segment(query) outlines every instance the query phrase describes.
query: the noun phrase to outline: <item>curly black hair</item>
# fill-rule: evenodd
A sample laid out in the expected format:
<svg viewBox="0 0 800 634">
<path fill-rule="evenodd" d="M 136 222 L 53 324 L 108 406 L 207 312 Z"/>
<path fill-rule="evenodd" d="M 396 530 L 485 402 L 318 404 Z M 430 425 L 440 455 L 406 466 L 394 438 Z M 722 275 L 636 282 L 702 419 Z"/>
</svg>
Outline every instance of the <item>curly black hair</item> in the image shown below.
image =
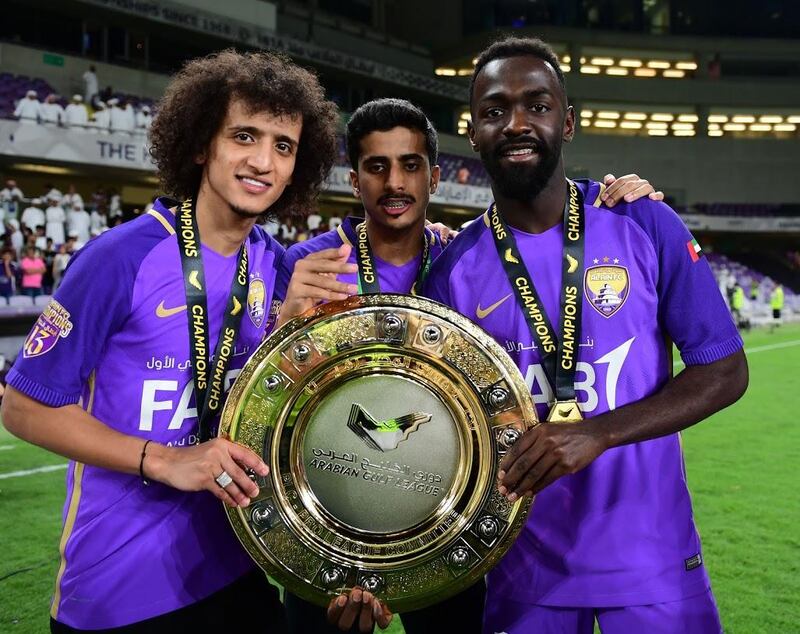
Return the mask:
<svg viewBox="0 0 800 634">
<path fill-rule="evenodd" d="M 157 166 L 163 189 L 169 195 L 182 199 L 197 195 L 204 167 L 195 163 L 195 157 L 207 153 L 210 143 L 221 127 L 232 99 L 242 99 L 252 111 L 266 110 L 276 116 L 289 115 L 302 115 L 302 131 L 291 183 L 266 213 L 270 215 L 303 215 L 313 209 L 321 187 L 337 157 L 336 135 L 338 112 L 336 105 L 325 98 L 324 91 L 314 73 L 297 65 L 282 55 L 264 52 L 242 53 L 229 49 L 208 56 L 188 61 L 173 78 L 160 101 L 149 135 L 151 155 Z"/>
</svg>

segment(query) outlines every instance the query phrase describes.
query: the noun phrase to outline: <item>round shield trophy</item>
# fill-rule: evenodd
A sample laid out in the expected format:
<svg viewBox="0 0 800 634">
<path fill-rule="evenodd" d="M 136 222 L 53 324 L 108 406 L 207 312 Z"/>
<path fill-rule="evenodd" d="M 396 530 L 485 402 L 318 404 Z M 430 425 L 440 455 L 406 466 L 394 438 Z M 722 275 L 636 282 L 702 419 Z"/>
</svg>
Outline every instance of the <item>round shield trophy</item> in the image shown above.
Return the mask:
<svg viewBox="0 0 800 634">
<path fill-rule="evenodd" d="M 503 349 L 475 324 L 447 307 L 419 297 L 400 295 L 362 295 L 316 308 L 271 334 L 248 361 L 232 388 L 222 414 L 219 432 L 259 453 L 272 470 L 266 478 L 256 478 L 261 491 L 247 508 L 226 508 L 237 537 L 258 564 L 293 593 L 321 605 L 355 585 L 361 585 L 400 612 L 436 603 L 472 585 L 492 567 L 512 544 L 526 518 L 532 500 L 525 497 L 511 504 L 497 492 L 496 477 L 500 460 L 522 433 L 537 422 L 535 409 L 523 377 Z"/>
</svg>

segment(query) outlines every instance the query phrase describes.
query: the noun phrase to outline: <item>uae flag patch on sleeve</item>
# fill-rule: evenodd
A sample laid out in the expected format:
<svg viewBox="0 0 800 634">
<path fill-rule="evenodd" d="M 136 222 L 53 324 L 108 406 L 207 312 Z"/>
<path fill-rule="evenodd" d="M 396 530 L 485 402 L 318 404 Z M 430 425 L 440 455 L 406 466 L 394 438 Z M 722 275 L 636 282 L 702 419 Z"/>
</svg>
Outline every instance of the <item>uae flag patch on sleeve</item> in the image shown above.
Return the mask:
<svg viewBox="0 0 800 634">
<path fill-rule="evenodd" d="M 691 258 L 693 262 L 697 262 L 700 258 L 701 254 L 701 248 L 698 242 L 694 239 L 687 242 L 687 247 Z"/>
</svg>

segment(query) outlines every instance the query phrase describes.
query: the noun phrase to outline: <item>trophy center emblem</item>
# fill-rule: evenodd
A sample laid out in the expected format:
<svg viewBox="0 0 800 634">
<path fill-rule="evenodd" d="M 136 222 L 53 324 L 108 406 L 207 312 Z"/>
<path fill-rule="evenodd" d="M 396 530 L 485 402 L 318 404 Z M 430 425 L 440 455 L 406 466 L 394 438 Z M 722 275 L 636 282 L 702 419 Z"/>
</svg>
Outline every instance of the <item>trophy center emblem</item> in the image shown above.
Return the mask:
<svg viewBox="0 0 800 634">
<path fill-rule="evenodd" d="M 358 403 L 353 403 L 351 408 L 347 426 L 352 431 L 370 448 L 384 452 L 395 450 L 400 443 L 404 441 L 423 424 L 431 421 L 432 415 L 422 412 L 414 412 L 395 418 L 379 421 L 372 416 Z"/>
</svg>

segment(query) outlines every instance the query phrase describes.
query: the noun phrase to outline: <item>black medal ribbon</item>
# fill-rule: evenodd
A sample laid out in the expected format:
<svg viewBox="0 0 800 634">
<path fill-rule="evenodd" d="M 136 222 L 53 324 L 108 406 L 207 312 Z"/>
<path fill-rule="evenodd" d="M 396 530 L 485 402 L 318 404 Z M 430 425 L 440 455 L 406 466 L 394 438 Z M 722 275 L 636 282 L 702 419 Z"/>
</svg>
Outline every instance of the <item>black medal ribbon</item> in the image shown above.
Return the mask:
<svg viewBox="0 0 800 634">
<path fill-rule="evenodd" d="M 563 216 L 563 263 L 561 284 L 559 321 L 561 336 L 561 342 L 552 327 L 531 276 L 523 261 L 514 237 L 494 204 L 489 212 L 490 227 L 499 257 L 538 350 L 545 373 L 554 390 L 556 402 L 575 401 L 574 385 L 582 314 L 582 298 L 584 290 L 584 257 L 585 223 L 584 198 L 582 192 L 573 182 L 568 180 L 568 191 Z"/>
<path fill-rule="evenodd" d="M 359 294 L 373 294 L 381 292 L 378 278 L 377 267 L 368 238 L 366 222 L 362 222 L 356 227 L 357 245 L 356 259 L 358 268 L 358 284 Z M 421 287 L 430 269 L 431 263 L 431 246 L 432 237 L 426 228 L 423 234 L 423 246 L 421 263 L 414 283 L 409 294 L 415 295 L 417 289 Z"/>
<path fill-rule="evenodd" d="M 235 341 L 246 305 L 248 289 L 248 252 L 246 242 L 241 246 L 229 297 L 226 303 L 225 313 L 213 357 L 213 362 L 209 360 L 209 323 L 206 286 L 201 253 L 201 245 L 196 216 L 195 199 L 187 199 L 181 203 L 177 211 L 177 234 L 186 295 L 192 374 L 195 392 L 200 442 L 208 441 L 211 436 L 211 422 L 222 406 L 224 391 L 224 379 L 234 348 Z"/>
</svg>

